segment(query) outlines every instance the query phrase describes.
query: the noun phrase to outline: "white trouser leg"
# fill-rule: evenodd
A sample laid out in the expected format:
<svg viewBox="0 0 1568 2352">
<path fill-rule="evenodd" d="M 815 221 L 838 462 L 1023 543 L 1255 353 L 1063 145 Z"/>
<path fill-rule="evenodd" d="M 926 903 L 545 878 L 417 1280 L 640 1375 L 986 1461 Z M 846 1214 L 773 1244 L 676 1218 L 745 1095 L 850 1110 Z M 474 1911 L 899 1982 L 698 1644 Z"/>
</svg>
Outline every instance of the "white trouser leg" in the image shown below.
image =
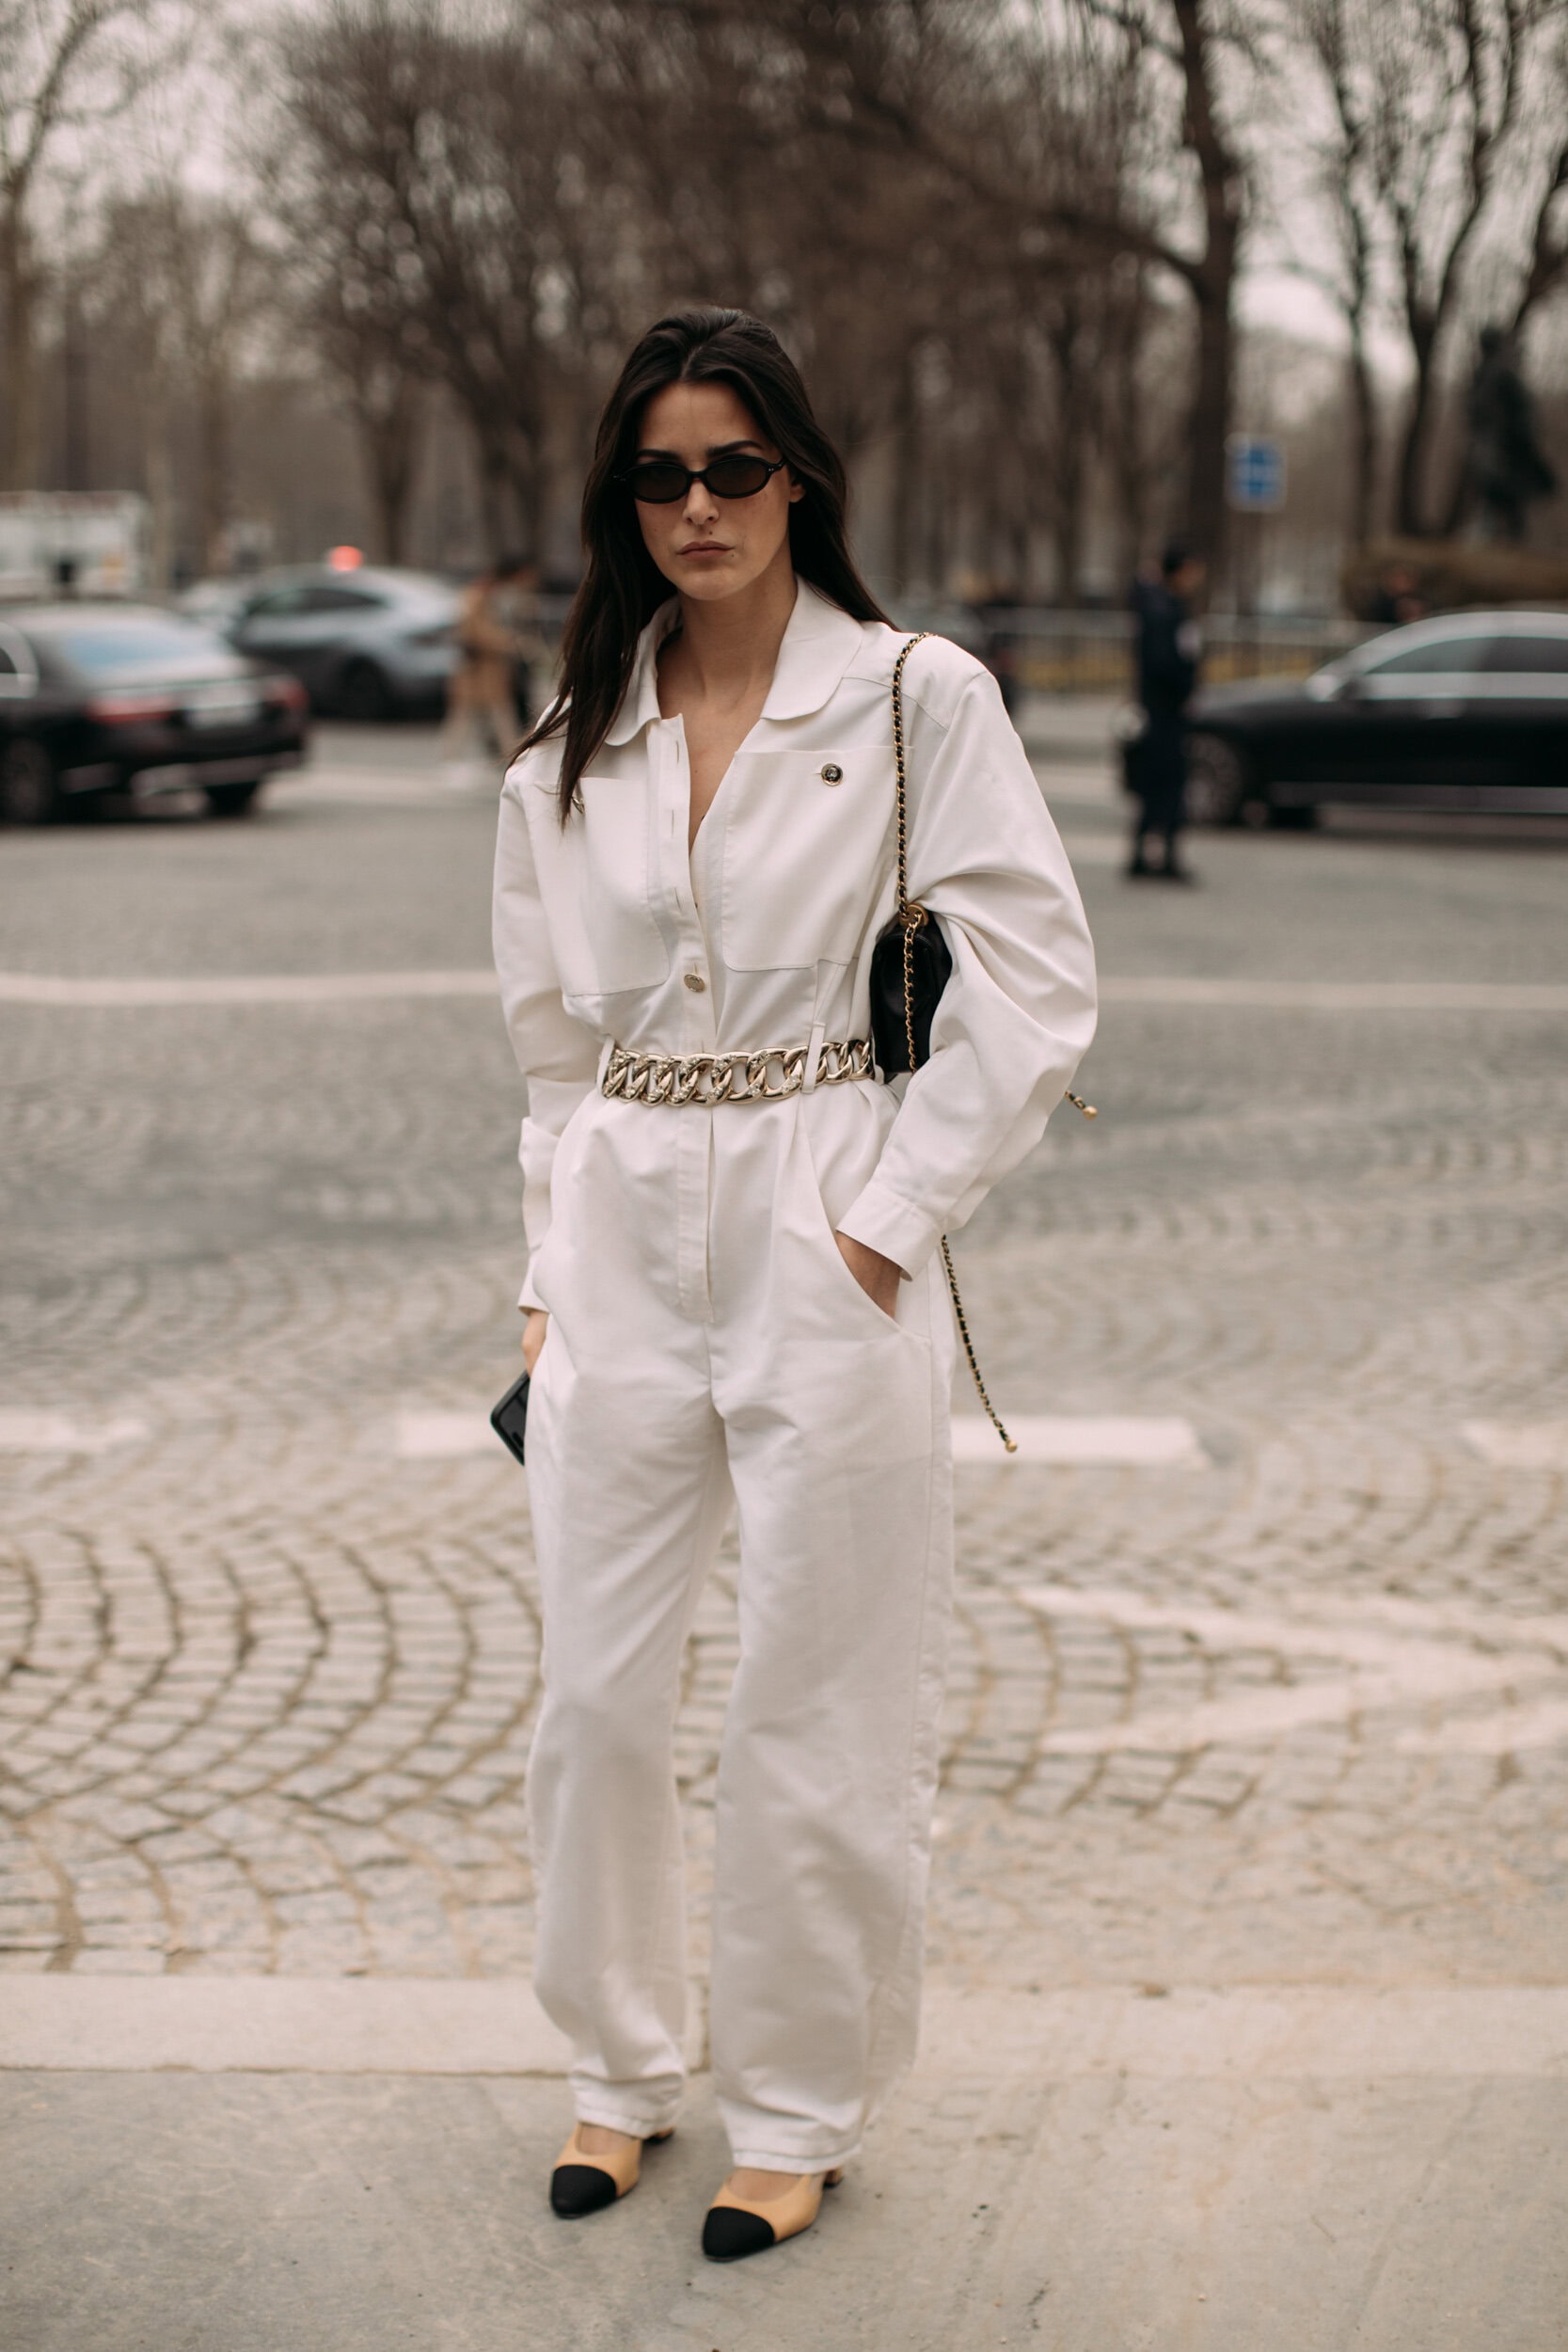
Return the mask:
<svg viewBox="0 0 1568 2352">
<path fill-rule="evenodd" d="M 893 1106 L 878 1092 L 846 1089 L 836 1100 L 689 1111 L 594 1104 L 564 1143 L 563 1207 L 535 1276 L 552 1316 L 530 1411 L 531 1493 L 546 1615 L 545 1699 L 530 1775 L 541 1918 L 536 1982 L 546 2010 L 573 2040 L 578 2116 L 643 2136 L 670 2122 L 682 2088 L 680 1864 L 671 1752 L 681 1645 L 723 1522 L 732 1478 L 739 1506 L 741 1656 L 720 1758 L 712 2013 L 714 2076 L 736 2162 L 786 2170 L 822 2169 L 845 2159 L 912 2057 L 951 1569 L 951 1485 L 947 1427 L 953 1335 L 938 1264 L 902 1287 L 896 1322 L 868 1300 L 837 1253 L 832 1220 L 863 1185 Z M 679 1137 L 712 1137 L 695 1233 Z"/>
<path fill-rule="evenodd" d="M 535 1983 L 543 2007 L 574 2043 L 573 2086 L 578 2118 L 646 2137 L 672 2123 L 684 2086 L 685 1945 L 680 1831 L 672 1756 L 683 1643 L 731 1503 L 721 1427 L 707 1393 L 705 1331 L 687 1325 L 685 1356 L 667 1343 L 654 1364 L 637 1341 L 635 1311 L 574 1363 L 562 1329 L 551 1327 L 530 1401 L 531 1500 L 545 1610 L 544 1700 L 530 1763 L 529 1798 L 540 1906 Z"/>
<path fill-rule="evenodd" d="M 723 1416 L 740 1526 L 740 1656 L 720 1764 L 711 2034 L 719 2102 L 737 2164 L 800 2172 L 844 2162 L 913 2055 L 951 1575 L 950 1326 L 938 1266 L 903 1287 L 896 1324 L 864 1296 L 838 1254 L 802 1127 L 776 1172 L 766 1255 L 732 1248 L 716 1256 L 715 1393 Z"/>
</svg>

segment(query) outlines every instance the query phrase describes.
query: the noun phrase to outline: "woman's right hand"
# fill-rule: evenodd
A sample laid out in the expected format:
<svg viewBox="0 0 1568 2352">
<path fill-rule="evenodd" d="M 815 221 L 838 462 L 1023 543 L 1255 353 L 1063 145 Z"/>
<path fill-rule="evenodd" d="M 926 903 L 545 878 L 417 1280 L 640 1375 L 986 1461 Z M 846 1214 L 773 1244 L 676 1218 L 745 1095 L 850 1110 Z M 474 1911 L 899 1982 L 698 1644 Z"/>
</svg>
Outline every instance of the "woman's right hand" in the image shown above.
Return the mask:
<svg viewBox="0 0 1568 2352">
<path fill-rule="evenodd" d="M 527 1374 L 532 1377 L 545 1341 L 548 1319 L 547 1313 L 542 1310 L 530 1310 L 526 1316 L 521 1343 Z"/>
</svg>

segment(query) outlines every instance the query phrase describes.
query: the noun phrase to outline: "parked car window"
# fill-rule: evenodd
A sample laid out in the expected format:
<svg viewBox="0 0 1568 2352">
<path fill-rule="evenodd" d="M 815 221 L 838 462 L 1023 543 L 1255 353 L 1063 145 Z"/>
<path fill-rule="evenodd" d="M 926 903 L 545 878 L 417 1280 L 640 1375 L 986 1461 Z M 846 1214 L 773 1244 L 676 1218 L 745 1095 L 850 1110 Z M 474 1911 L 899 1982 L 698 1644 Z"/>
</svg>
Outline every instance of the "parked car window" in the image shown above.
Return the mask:
<svg viewBox="0 0 1568 2352">
<path fill-rule="evenodd" d="M 325 583 L 307 589 L 302 610 L 312 612 L 362 611 L 379 609 L 385 600 L 366 591 Z"/>
<path fill-rule="evenodd" d="M 0 630 L 0 693 L 8 699 L 27 691 L 36 679 L 37 669 L 24 641 L 8 630 Z"/>
<path fill-rule="evenodd" d="M 210 631 L 192 626 L 141 617 L 131 623 L 101 622 L 76 627 L 50 626 L 46 642 L 74 670 L 96 675 L 209 658 L 214 651 L 225 650 Z"/>
<path fill-rule="evenodd" d="M 1489 639 L 1479 635 L 1447 638 L 1400 651 L 1368 664 L 1362 675 L 1370 677 L 1467 674 L 1481 671 L 1486 664 Z"/>
<path fill-rule="evenodd" d="M 293 583 L 261 596 L 244 610 L 240 617 L 244 620 L 277 618 L 296 614 L 310 609 L 307 601 L 310 590 L 303 583 Z"/>
<path fill-rule="evenodd" d="M 1568 676 L 1568 633 L 1561 636 L 1505 636 L 1494 640 L 1489 647 L 1487 668 L 1493 672 Z"/>
</svg>

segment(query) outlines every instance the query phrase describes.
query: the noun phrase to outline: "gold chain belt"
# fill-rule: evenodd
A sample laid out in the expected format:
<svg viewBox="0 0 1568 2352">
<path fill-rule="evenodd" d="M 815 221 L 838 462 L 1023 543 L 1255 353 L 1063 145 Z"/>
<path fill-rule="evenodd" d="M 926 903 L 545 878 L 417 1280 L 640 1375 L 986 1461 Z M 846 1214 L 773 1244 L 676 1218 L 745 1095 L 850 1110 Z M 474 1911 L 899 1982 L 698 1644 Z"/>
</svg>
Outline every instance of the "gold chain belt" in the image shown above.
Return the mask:
<svg viewBox="0 0 1568 2352">
<path fill-rule="evenodd" d="M 605 1098 L 679 1105 L 781 1100 L 805 1090 L 808 1047 L 800 1046 L 752 1053 L 702 1054 L 682 1057 L 631 1052 L 612 1043 L 599 1088 Z M 827 1086 L 873 1076 L 872 1045 L 867 1040 L 847 1041 L 824 1041 L 818 1048 L 816 1085 Z"/>
</svg>

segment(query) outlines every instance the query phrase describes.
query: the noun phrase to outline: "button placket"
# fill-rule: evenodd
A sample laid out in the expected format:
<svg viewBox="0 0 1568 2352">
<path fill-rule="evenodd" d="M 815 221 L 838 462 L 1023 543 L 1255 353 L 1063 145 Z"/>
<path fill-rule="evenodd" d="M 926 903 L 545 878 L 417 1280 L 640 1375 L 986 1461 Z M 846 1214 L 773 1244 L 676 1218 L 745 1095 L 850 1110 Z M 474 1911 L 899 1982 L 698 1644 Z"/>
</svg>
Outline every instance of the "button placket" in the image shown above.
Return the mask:
<svg viewBox="0 0 1568 2352">
<path fill-rule="evenodd" d="M 678 930 L 678 956 L 683 977 L 680 1025 L 688 1051 L 710 1050 L 713 1042 L 713 1023 L 706 984 L 698 968 L 706 964 L 706 949 L 691 883 L 689 847 L 689 776 L 683 725 L 678 717 L 652 730 L 658 763 L 659 802 L 666 812 L 667 874 Z M 681 1311 L 701 1322 L 711 1320 L 708 1265 L 711 1172 L 709 1122 L 713 1115 L 689 1106 L 672 1120 L 671 1142 L 674 1157 L 676 1216 L 676 1290 Z M 689 983 L 694 975 L 703 984 L 694 990 Z"/>
</svg>

